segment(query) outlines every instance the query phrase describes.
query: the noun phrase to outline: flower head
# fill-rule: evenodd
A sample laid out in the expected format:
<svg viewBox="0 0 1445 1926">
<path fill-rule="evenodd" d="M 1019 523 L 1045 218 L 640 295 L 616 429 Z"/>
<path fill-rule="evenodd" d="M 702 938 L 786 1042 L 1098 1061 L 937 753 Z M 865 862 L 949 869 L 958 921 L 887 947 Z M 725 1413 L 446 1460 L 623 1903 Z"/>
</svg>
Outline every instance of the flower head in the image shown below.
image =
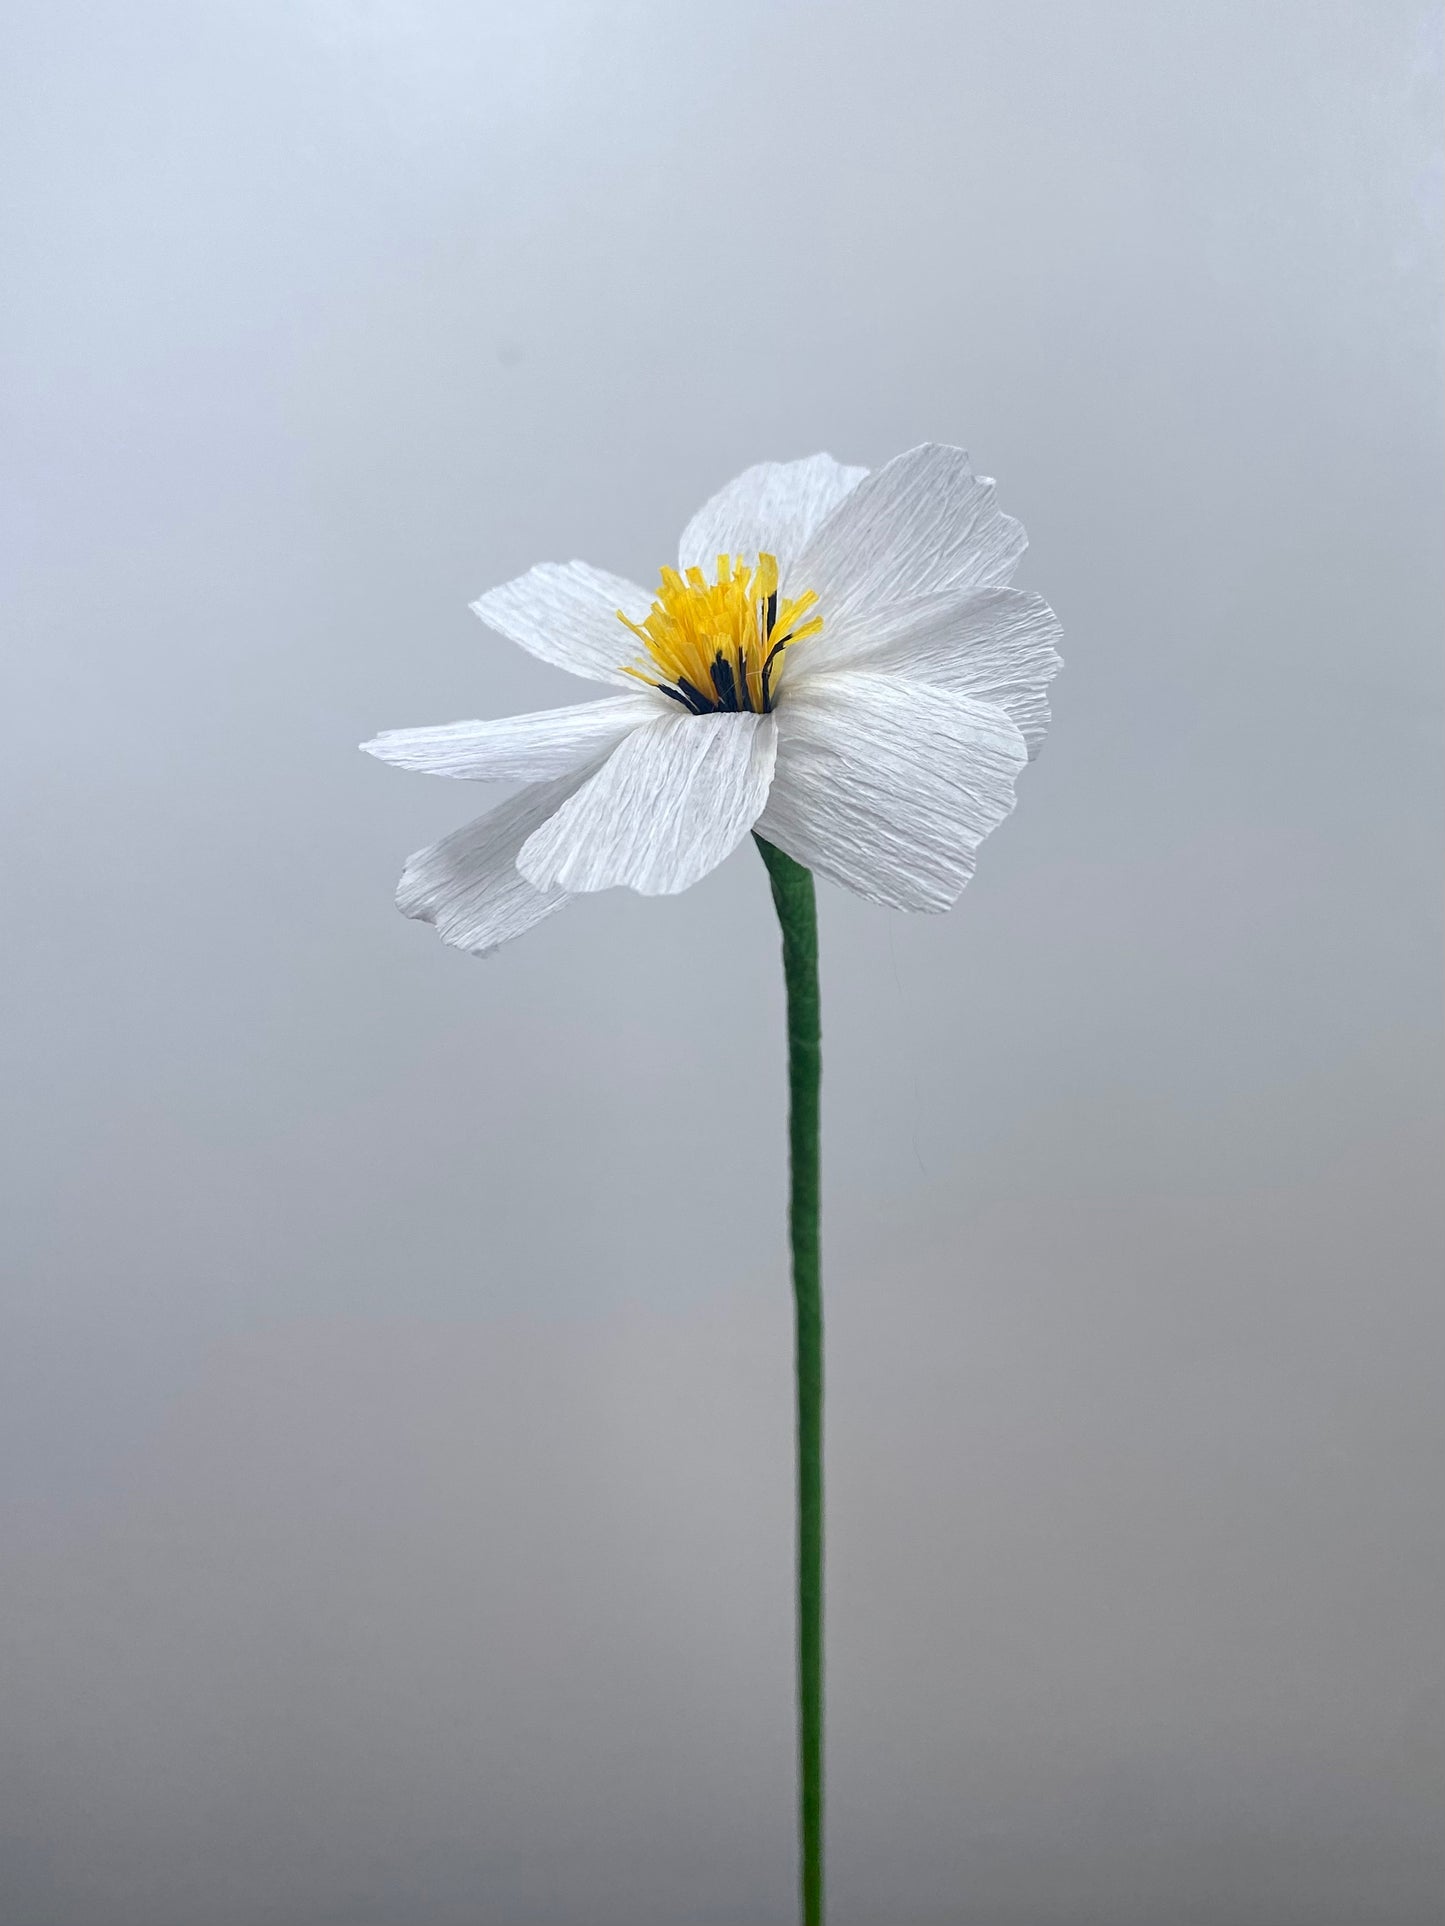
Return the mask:
<svg viewBox="0 0 1445 1926">
<path fill-rule="evenodd" d="M 500 807 L 409 860 L 397 896 L 404 913 L 433 923 L 446 941 L 479 954 L 496 948 L 581 893 L 622 885 L 646 894 L 673 894 L 702 878 L 754 830 L 802 864 L 871 900 L 911 911 L 947 909 L 972 874 L 978 843 L 1013 809 L 1015 776 L 1040 745 L 1048 723 L 1047 684 L 1059 667 L 1057 619 L 1040 597 L 1008 586 L 1027 539 L 959 449 L 925 444 L 870 473 L 823 456 L 751 468 L 709 500 L 683 531 L 677 568 L 664 567 L 655 593 L 580 562 L 540 565 L 473 604 L 483 621 L 539 658 L 620 691 L 607 698 L 541 714 L 384 732 L 363 748 L 397 766 L 458 777 L 520 781 L 525 787 Z"/>
</svg>

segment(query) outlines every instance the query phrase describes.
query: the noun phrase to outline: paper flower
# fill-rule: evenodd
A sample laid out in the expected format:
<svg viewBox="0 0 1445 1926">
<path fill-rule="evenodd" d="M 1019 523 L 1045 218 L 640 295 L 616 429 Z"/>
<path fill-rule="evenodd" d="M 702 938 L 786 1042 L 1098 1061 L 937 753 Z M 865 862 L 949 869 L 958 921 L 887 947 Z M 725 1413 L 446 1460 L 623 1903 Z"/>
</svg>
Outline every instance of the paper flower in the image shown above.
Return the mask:
<svg viewBox="0 0 1445 1926">
<path fill-rule="evenodd" d="M 1015 778 L 1045 734 L 1059 624 L 1043 599 L 1007 586 L 1027 543 L 1021 524 L 997 509 L 993 481 L 974 475 L 962 450 L 925 444 L 870 472 L 823 456 L 751 467 L 706 503 L 683 530 L 677 569 L 664 568 L 655 593 L 581 562 L 539 565 L 472 604 L 485 623 L 539 658 L 620 693 L 547 713 L 384 732 L 363 747 L 406 770 L 527 785 L 499 808 L 410 858 L 396 900 L 405 914 L 433 923 L 446 942 L 482 954 L 515 937 L 578 894 L 623 885 L 645 894 L 673 894 L 700 880 L 754 831 L 800 864 L 873 901 L 905 910 L 945 910 L 972 875 L 978 844 L 1013 808 Z"/>
<path fill-rule="evenodd" d="M 489 815 L 411 858 L 397 896 L 405 913 L 434 923 L 446 942 L 483 954 L 525 930 L 576 894 L 624 884 L 646 894 L 674 893 L 700 879 L 753 832 L 769 874 L 782 935 L 788 1018 L 790 1240 L 795 1308 L 800 1903 L 804 1926 L 823 1923 L 823 1363 L 819 1133 L 821 1049 L 814 870 L 875 901 L 909 910 L 944 910 L 971 876 L 978 844 L 1013 808 L 1015 778 L 1046 732 L 1058 623 L 1040 597 L 1007 586 L 1026 539 L 958 449 L 927 444 L 869 474 L 824 456 L 751 468 L 709 501 L 683 531 L 678 568 L 664 568 L 656 595 L 582 563 L 540 565 L 472 605 L 487 623 L 541 659 L 626 692 L 556 712 L 385 733 L 363 747 L 387 762 L 432 773 L 523 782 L 522 791 Z"/>
</svg>

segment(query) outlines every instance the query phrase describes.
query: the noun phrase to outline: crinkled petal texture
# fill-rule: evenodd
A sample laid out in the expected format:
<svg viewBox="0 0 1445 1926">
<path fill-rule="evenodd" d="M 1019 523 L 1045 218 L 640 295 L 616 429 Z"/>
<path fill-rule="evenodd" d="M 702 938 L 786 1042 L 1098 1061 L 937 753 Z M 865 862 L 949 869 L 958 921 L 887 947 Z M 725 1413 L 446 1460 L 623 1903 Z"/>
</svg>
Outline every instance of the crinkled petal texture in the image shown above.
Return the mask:
<svg viewBox="0 0 1445 1926">
<path fill-rule="evenodd" d="M 778 746 L 775 715 L 725 713 L 662 717 L 628 736 L 602 767 L 522 847 L 517 864 L 523 876 L 537 888 L 587 892 L 625 885 L 647 895 L 672 894 L 687 888 L 719 864 L 742 841 L 764 810 Z"/>
<path fill-rule="evenodd" d="M 641 623 L 651 606 L 652 594 L 632 582 L 577 560 L 565 564 L 545 563 L 479 597 L 470 607 L 486 624 L 538 658 L 581 677 L 635 687 L 621 666 L 636 653 L 616 614 L 619 609 L 631 620 Z"/>
<path fill-rule="evenodd" d="M 871 901 L 905 910 L 942 911 L 954 901 L 973 872 L 977 846 L 1014 807 L 1014 780 L 1028 758 L 1024 737 L 1003 709 L 969 696 L 860 670 L 843 670 L 804 681 L 778 706 L 778 767 L 758 833 L 810 868 Z"/>
<path fill-rule="evenodd" d="M 563 906 L 568 896 L 560 889 L 538 889 L 517 871 L 517 854 L 530 835 L 574 793 L 590 772 L 526 789 L 484 816 L 409 858 L 397 892 L 397 905 L 405 915 L 433 924 L 445 942 L 481 956 L 521 934 Z"/>
<path fill-rule="evenodd" d="M 1056 646 L 1062 632 L 1056 615 L 1040 596 L 1014 588 L 990 588 L 928 599 L 897 619 L 881 641 L 861 633 L 854 652 L 843 652 L 843 660 L 850 666 L 968 695 L 1003 708 L 1022 732 L 1031 758 L 1037 754 L 1049 726 L 1048 685 L 1062 665 Z"/>
<path fill-rule="evenodd" d="M 785 592 L 815 591 L 823 631 L 788 650 L 773 713 L 686 713 L 624 672 L 635 652 L 616 615 L 641 623 L 653 602 L 648 590 L 580 562 L 541 565 L 472 604 L 484 621 L 542 660 L 626 692 L 557 712 L 385 732 L 363 747 L 394 766 L 457 777 L 522 781 L 530 786 L 501 807 L 410 859 L 397 898 L 406 914 L 433 922 L 445 941 L 484 954 L 549 915 L 571 894 L 625 885 L 645 894 L 675 894 L 717 866 L 754 828 L 807 867 L 866 898 L 905 910 L 944 910 L 972 875 L 978 843 L 1012 810 L 1016 775 L 1044 737 L 1060 625 L 1043 599 L 1007 585 L 1027 540 L 959 449 L 926 444 L 869 473 L 822 456 L 749 468 L 704 505 L 682 534 L 680 564 L 712 570 L 717 555 L 775 555 Z"/>
<path fill-rule="evenodd" d="M 788 463 L 765 462 L 749 468 L 713 496 L 689 521 L 679 544 L 679 564 L 682 569 L 695 565 L 710 571 L 719 554 L 740 555 L 750 560 L 763 552 L 772 553 L 778 565 L 781 593 L 808 582 L 793 583 L 792 565 L 806 541 L 868 473 L 867 468 L 843 466 L 827 454 L 821 454 Z"/>
<path fill-rule="evenodd" d="M 385 731 L 361 747 L 383 762 L 408 770 L 465 779 L 543 781 L 573 772 L 611 750 L 629 733 L 666 713 L 666 699 L 641 690 L 634 696 L 622 696 L 556 710 L 493 720 L 473 720 L 435 726 Z"/>
<path fill-rule="evenodd" d="M 812 533 L 796 560 L 796 581 L 817 591 L 825 629 L 807 646 L 806 665 L 809 671 L 845 662 L 890 638 L 923 600 L 1007 584 L 1027 544 L 1022 526 L 997 508 L 993 481 L 975 476 L 964 450 L 929 443 L 897 457 L 858 483 Z"/>
</svg>

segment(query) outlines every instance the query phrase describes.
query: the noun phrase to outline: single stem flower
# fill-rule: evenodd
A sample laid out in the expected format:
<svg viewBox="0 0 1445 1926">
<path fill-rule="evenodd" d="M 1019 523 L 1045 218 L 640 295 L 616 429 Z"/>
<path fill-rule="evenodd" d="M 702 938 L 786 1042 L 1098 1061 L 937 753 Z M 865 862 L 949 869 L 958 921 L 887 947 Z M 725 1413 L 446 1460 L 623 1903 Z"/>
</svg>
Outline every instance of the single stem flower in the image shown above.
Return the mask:
<svg viewBox="0 0 1445 1926">
<path fill-rule="evenodd" d="M 961 450 L 929 443 L 870 473 L 823 456 L 751 467 L 697 511 L 655 593 L 581 562 L 539 565 L 472 604 L 485 623 L 541 659 L 619 693 L 547 713 L 385 732 L 362 746 L 383 761 L 422 772 L 524 785 L 500 807 L 409 859 L 397 904 L 460 949 L 488 954 L 581 894 L 623 885 L 647 895 L 679 893 L 720 864 L 752 832 L 767 865 L 782 932 L 788 1008 L 790 1112 L 790 1224 L 796 1316 L 801 1889 L 804 1926 L 823 1921 L 822 1524 L 822 1332 L 819 1200 L 820 1029 L 813 871 L 881 905 L 913 911 L 946 910 L 972 875 L 978 844 L 1012 811 L 1016 776 L 1044 739 L 1059 625 L 1041 597 L 1008 586 L 1027 539 Z"/>
</svg>

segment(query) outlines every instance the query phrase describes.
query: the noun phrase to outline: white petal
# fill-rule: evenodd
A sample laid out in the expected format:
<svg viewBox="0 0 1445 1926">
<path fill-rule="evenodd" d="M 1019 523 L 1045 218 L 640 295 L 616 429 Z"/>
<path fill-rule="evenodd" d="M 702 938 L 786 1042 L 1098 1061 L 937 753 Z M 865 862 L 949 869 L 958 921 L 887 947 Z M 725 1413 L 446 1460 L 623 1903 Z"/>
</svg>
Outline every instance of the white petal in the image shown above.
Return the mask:
<svg viewBox="0 0 1445 1926">
<path fill-rule="evenodd" d="M 462 721 L 444 725 L 385 731 L 360 747 L 381 761 L 403 769 L 467 779 L 541 781 L 565 775 L 609 752 L 627 733 L 657 717 L 665 700 L 640 690 L 637 695 L 612 698 L 562 709 L 491 720 Z"/>
<path fill-rule="evenodd" d="M 951 904 L 972 874 L 977 845 L 1013 809 L 1015 777 L 1028 758 L 1024 739 L 1004 711 L 976 699 L 858 670 L 844 670 L 801 682 L 778 706 L 779 748 L 774 784 L 756 831 L 801 863 L 872 901 L 907 910 L 943 910 Z"/>
<path fill-rule="evenodd" d="M 565 564 L 543 563 L 524 575 L 486 592 L 470 605 L 488 626 L 544 661 L 589 679 L 630 684 L 621 666 L 637 656 L 637 642 L 618 619 L 619 608 L 632 620 L 641 622 L 651 607 L 652 596 L 632 582 L 576 560 Z"/>
<path fill-rule="evenodd" d="M 600 769 L 525 845 L 517 861 L 522 874 L 539 887 L 556 885 L 578 893 L 625 885 L 647 895 L 677 893 L 713 869 L 741 842 L 762 812 L 773 772 L 777 735 L 773 715 L 719 713 L 697 716 L 664 717 L 631 734 Z"/>
<path fill-rule="evenodd" d="M 796 560 L 796 586 L 817 590 L 825 629 L 808 647 L 811 663 L 843 659 L 867 630 L 879 637 L 898 607 L 929 597 L 1007 583 L 1027 544 L 1021 524 L 997 510 L 993 481 L 975 476 L 963 450 L 928 443 L 895 458 L 852 490 L 813 534 Z"/>
<path fill-rule="evenodd" d="M 861 626 L 851 644 L 827 658 L 822 673 L 827 674 L 837 660 L 871 672 L 893 672 L 912 683 L 953 690 L 1005 709 L 1024 735 L 1031 758 L 1036 755 L 1049 725 L 1048 684 L 1063 664 L 1055 648 L 1062 631 L 1056 615 L 1042 597 L 1009 587 L 967 591 L 963 596 L 932 598 L 888 625 L 878 640 Z M 816 667 L 815 659 L 800 649 L 797 668 L 805 674 Z"/>
<path fill-rule="evenodd" d="M 527 788 L 487 815 L 409 858 L 397 892 L 397 906 L 408 916 L 434 924 L 444 942 L 483 955 L 530 928 L 566 904 L 566 891 L 537 889 L 517 872 L 516 857 L 523 843 L 587 778 L 574 776 L 558 782 Z"/>
<path fill-rule="evenodd" d="M 749 468 L 713 496 L 690 520 L 680 540 L 679 565 L 684 569 L 695 564 L 710 572 L 717 556 L 724 553 L 752 557 L 764 551 L 773 554 L 778 563 L 782 590 L 789 589 L 789 566 L 813 531 L 867 474 L 866 468 L 844 466 L 825 453 L 787 463 L 765 462 Z"/>
</svg>

